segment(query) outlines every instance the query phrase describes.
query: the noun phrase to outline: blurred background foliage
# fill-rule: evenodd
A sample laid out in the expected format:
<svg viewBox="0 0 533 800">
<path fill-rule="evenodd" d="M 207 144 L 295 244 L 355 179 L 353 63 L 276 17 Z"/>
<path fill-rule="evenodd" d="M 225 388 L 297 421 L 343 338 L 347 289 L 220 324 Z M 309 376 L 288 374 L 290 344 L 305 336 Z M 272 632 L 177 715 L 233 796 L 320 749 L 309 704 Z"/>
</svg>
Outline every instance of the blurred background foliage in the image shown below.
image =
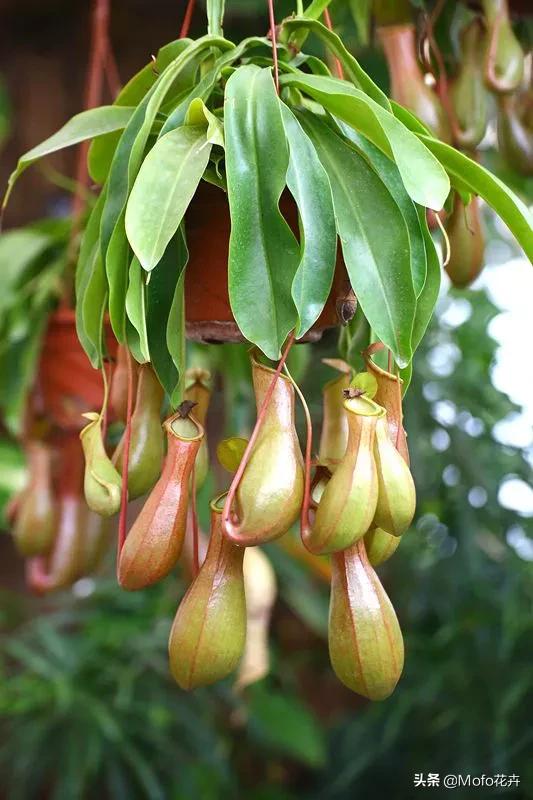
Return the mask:
<svg viewBox="0 0 533 800">
<path fill-rule="evenodd" d="M 113 553 L 100 577 L 80 581 L 68 592 L 41 600 L 25 594 L 7 536 L 2 539 L 5 563 L 0 601 L 0 795 L 12 800 L 127 799 L 250 798 L 254 800 L 343 800 L 373 796 L 405 800 L 424 793 L 413 789 L 414 773 L 519 774 L 522 785 L 500 793 L 516 798 L 533 798 L 533 675 L 531 664 L 533 633 L 533 509 L 504 501 L 503 486 L 523 487 L 531 481 L 532 437 L 513 443 L 500 434 L 502 424 L 525 415 L 492 381 L 498 344 L 489 332 L 501 310 L 494 302 L 489 269 L 471 290 L 444 293 L 437 316 L 416 358 L 413 380 L 405 401 L 406 424 L 418 496 L 417 518 L 394 558 L 379 570 L 397 611 L 406 641 L 406 670 L 394 695 L 384 703 L 368 704 L 342 687 L 330 671 L 326 637 L 328 586 L 277 543 L 265 548 L 276 569 L 280 588 L 271 630 L 272 671 L 268 678 L 238 694 L 230 682 L 187 695 L 169 678 L 166 650 L 169 625 L 186 582 L 181 574 L 149 590 L 133 594 L 120 591 L 113 580 Z M 219 370 L 212 412 L 224 418 L 228 435 L 244 434 L 250 425 L 251 389 L 244 347 L 209 348 L 207 356 Z M 308 399 L 318 429 L 322 385 L 331 375 L 319 359 L 337 354 L 336 334 L 327 334 L 319 345 L 295 349 L 292 368 Z M 233 0 L 228 3 L 228 35 L 242 36 L 267 27 L 263 1 Z M 17 446 L 5 436 L 0 442 L 0 506 L 23 481 L 23 464 Z M 336 24 L 383 86 L 386 70 L 375 50 L 363 49 L 345 2 L 331 6 Z M 0 88 L 0 139 L 15 129 L 7 151 L 26 149 L 17 135 L 17 108 L 12 109 L 9 77 Z M 6 11 L 11 49 L 23 38 L 14 21 L 25 11 L 8 3 Z M 504 243 L 505 260 L 515 255 L 504 234 L 487 220 L 494 253 Z M 65 192 L 56 188 L 41 210 L 51 213 L 65 208 Z M 160 25 L 181 22 L 174 3 L 162 3 Z M 214 474 L 199 500 L 204 522 L 208 498 L 222 479 Z M 44 11 L 28 3 L 29 26 L 37 24 Z M 132 19 L 147 13 L 145 3 L 129 3 Z M 526 347 L 518 368 L 531 385 Z M 513 184 L 529 199 L 531 187 L 512 176 Z M 54 2 L 46 12 L 52 17 L 65 11 L 65 4 Z M 125 18 L 125 4 L 117 2 L 116 26 Z M 145 49 L 137 42 L 137 67 L 145 61 Z M 278 16 L 292 9 L 292 3 L 277 2 Z M 203 16 L 197 12 L 193 34 L 202 31 Z M 67 31 L 79 10 L 71 9 L 65 23 Z M 71 89 L 70 105 L 77 109 L 80 97 Z M 444 796 L 445 788 L 426 789 L 434 797 Z M 196 359 L 207 357 L 204 349 L 191 352 Z M 33 131 L 31 143 L 44 137 Z"/>
</svg>

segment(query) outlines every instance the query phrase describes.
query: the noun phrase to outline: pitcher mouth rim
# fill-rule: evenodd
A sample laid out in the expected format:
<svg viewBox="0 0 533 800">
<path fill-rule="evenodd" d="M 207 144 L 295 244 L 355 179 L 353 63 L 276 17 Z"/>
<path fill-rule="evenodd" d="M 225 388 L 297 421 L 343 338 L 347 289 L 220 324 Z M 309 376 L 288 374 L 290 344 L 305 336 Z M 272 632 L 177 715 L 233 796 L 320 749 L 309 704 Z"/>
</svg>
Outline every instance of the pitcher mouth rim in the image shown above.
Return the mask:
<svg viewBox="0 0 533 800">
<path fill-rule="evenodd" d="M 203 439 L 205 433 L 204 428 L 191 412 L 185 417 L 182 416 L 178 410 L 177 412 L 168 418 L 163 423 L 163 427 L 177 439 L 184 442 L 194 442 Z M 184 436 L 176 432 L 173 427 L 173 422 L 179 419 L 180 420 L 187 419 L 196 426 L 198 433 L 194 436 Z"/>
<path fill-rule="evenodd" d="M 209 504 L 211 511 L 218 514 L 222 514 L 229 491 L 229 490 L 218 495 L 211 500 Z"/>
<path fill-rule="evenodd" d="M 261 351 L 256 346 L 252 346 L 248 351 L 250 359 L 252 363 L 252 367 L 257 367 L 273 375 L 276 371 L 276 367 L 271 367 L 262 363 L 262 362 L 258 360 L 257 353 Z M 282 372 L 277 376 L 282 379 L 290 385 L 292 386 L 292 382 L 288 376 Z"/>
</svg>

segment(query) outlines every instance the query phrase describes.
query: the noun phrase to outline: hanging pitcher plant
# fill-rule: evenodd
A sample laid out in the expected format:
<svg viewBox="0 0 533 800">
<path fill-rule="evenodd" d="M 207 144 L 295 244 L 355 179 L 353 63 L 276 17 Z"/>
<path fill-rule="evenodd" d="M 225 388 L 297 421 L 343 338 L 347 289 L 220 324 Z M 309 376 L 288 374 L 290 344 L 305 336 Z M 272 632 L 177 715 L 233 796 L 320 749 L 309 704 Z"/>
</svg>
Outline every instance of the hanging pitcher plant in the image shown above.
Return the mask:
<svg viewBox="0 0 533 800">
<path fill-rule="evenodd" d="M 533 258 L 533 231 L 529 211 L 508 187 L 475 160 L 437 136 L 438 111 L 433 131 L 409 109 L 409 97 L 391 82 L 400 103 L 384 94 L 332 30 L 327 0 L 315 0 L 286 19 L 276 21 L 270 0 L 270 34 L 234 43 L 223 35 L 224 2 L 207 1 L 207 35 L 172 41 L 121 89 L 113 104 L 87 109 L 21 158 L 10 179 L 5 203 L 19 176 L 35 161 L 61 148 L 90 141 L 87 164 L 92 180 L 101 188 L 84 230 L 76 272 L 76 325 L 79 339 L 94 369 L 101 369 L 107 356 L 107 323 L 120 345 L 110 391 L 110 404 L 115 417 L 126 422 L 124 435 L 113 456 L 106 445 L 105 410 L 95 409 L 81 435 L 86 457 L 85 486 L 89 507 L 106 516 L 121 510 L 117 579 L 126 590 L 142 589 L 169 574 L 191 542 L 193 581 L 178 610 L 169 642 L 171 672 L 184 689 L 210 683 L 231 673 L 245 653 L 246 673 L 262 674 L 246 644 L 246 631 L 256 630 L 245 605 L 252 595 L 254 559 L 244 560 L 245 548 L 280 539 L 299 520 L 306 557 L 317 562 L 331 558 L 330 656 L 335 673 L 349 688 L 374 700 L 391 694 L 403 667 L 403 642 L 396 614 L 374 569 L 392 555 L 412 521 L 416 504 L 402 413 L 402 396 L 408 387 L 413 357 L 429 324 L 440 289 L 442 260 L 452 265 L 458 256 L 440 222 L 443 257 L 428 227 L 428 212 L 447 212 L 454 227 L 481 197 L 511 230 L 529 258 Z M 208 470 L 209 373 L 187 362 L 186 337 L 201 342 L 248 342 L 258 417 L 249 440 L 232 439 L 216 444 L 221 463 L 234 473 L 229 489 L 211 503 L 211 536 L 203 564 L 195 509 L 196 493 Z M 324 388 L 323 426 L 315 457 L 309 410 L 285 363 L 296 342 L 316 340 L 327 327 L 346 326 L 340 357 L 329 362 L 337 374 Z M 148 493 L 144 506 L 126 536 L 126 501 Z M 296 399 L 302 400 L 308 424 L 303 454 L 295 427 Z M 480 139 L 461 116 L 462 143 Z M 356 373 L 350 356 L 364 349 L 364 372 Z M 389 33 L 379 27 L 386 54 L 396 52 Z M 308 42 L 321 43 L 324 59 L 306 52 Z M 478 34 L 477 22 L 463 39 L 467 50 Z M 272 580 L 269 576 L 265 617 L 273 600 Z M 160 425 L 162 409 L 170 409 L 164 425 L 167 450 Z"/>
</svg>

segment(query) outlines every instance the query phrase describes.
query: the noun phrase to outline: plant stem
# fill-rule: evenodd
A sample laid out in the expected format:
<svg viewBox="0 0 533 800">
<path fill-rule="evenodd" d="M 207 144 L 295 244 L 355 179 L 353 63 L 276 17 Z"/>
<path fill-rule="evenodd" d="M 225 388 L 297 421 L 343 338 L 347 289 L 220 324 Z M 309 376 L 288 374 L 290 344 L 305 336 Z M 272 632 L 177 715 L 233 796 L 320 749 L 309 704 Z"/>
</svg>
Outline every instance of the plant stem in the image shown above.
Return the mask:
<svg viewBox="0 0 533 800">
<path fill-rule="evenodd" d="M 274 4 L 273 0 L 267 0 L 269 15 L 270 31 L 270 35 L 272 43 L 272 51 L 274 70 L 274 78 L 277 95 L 280 91 L 279 84 L 279 74 L 276 37 L 276 30 L 274 8 Z"/>
<path fill-rule="evenodd" d="M 223 35 L 223 23 L 225 0 L 207 0 L 208 33 L 212 35 L 221 36 Z"/>
</svg>

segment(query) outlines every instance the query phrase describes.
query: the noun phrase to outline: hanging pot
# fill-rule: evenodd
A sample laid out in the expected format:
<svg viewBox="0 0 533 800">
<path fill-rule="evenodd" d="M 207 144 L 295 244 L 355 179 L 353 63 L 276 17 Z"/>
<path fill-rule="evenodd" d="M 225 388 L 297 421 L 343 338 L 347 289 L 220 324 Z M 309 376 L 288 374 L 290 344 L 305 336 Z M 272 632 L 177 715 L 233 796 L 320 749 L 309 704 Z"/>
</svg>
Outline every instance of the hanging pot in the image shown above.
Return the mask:
<svg viewBox="0 0 533 800">
<path fill-rule="evenodd" d="M 75 318 L 75 312 L 69 309 L 59 309 L 51 315 L 40 358 L 37 383 L 37 409 L 56 426 L 63 430 L 80 431 L 86 423 L 81 414 L 103 406 L 103 380 L 100 371 L 93 368 L 77 337 Z M 106 323 L 106 338 L 108 351 L 112 357 L 116 352 L 116 343 L 111 334 L 110 324 Z"/>
<path fill-rule="evenodd" d="M 188 338 L 205 343 L 232 342 L 241 342 L 245 341 L 235 321 L 230 305 L 228 289 L 228 255 L 231 226 L 229 206 L 225 192 L 212 185 L 202 181 L 185 217 L 189 257 L 185 280 L 186 330 Z M 318 341 L 324 330 L 348 321 L 343 301 L 350 296 L 350 287 L 339 247 L 333 285 L 327 302 L 318 320 L 307 334 L 299 341 Z M 298 235 L 298 221 L 297 208 L 289 193 L 284 193 L 281 199 L 280 209 L 294 233 Z"/>
</svg>

